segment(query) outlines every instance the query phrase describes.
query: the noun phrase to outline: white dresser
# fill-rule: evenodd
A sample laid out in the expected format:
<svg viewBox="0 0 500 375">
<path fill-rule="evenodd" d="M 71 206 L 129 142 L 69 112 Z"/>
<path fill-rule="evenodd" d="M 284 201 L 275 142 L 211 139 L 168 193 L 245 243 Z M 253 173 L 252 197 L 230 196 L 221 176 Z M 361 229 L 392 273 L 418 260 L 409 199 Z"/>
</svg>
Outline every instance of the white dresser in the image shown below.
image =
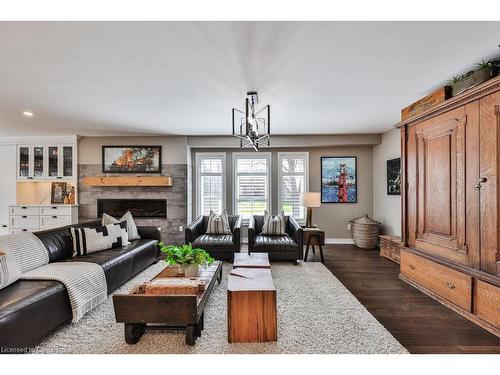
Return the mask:
<svg viewBox="0 0 500 375">
<path fill-rule="evenodd" d="M 10 233 L 15 233 L 21 231 L 27 231 L 32 232 L 44 230 L 78 223 L 78 205 L 15 205 L 9 207 L 9 229 Z"/>
</svg>

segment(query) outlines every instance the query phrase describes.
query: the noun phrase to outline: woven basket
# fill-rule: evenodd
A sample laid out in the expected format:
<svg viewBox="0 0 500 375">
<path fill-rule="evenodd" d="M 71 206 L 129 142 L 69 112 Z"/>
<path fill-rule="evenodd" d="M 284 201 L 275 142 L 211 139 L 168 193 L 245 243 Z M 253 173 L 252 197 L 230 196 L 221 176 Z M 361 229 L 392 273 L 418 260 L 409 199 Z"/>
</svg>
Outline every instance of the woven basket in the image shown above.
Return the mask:
<svg viewBox="0 0 500 375">
<path fill-rule="evenodd" d="M 378 240 L 379 230 L 378 226 L 380 223 L 370 218 L 366 214 L 366 216 L 357 219 L 351 220 L 351 226 L 354 242 L 357 247 L 365 249 L 374 249 L 377 245 Z"/>
</svg>

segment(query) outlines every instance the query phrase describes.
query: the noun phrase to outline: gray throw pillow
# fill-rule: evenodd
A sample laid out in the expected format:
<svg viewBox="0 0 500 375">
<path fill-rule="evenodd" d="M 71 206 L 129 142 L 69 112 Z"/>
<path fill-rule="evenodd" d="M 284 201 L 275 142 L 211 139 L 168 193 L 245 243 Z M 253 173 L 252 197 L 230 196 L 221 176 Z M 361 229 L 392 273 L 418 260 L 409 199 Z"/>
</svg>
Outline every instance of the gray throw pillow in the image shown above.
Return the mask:
<svg viewBox="0 0 500 375">
<path fill-rule="evenodd" d="M 127 225 L 128 239 L 130 241 L 140 239 L 138 232 L 138 230 L 132 215 L 128 210 L 119 220 L 105 213 L 103 214 L 102 219 L 102 225 L 115 224 L 126 220 Z"/>
</svg>

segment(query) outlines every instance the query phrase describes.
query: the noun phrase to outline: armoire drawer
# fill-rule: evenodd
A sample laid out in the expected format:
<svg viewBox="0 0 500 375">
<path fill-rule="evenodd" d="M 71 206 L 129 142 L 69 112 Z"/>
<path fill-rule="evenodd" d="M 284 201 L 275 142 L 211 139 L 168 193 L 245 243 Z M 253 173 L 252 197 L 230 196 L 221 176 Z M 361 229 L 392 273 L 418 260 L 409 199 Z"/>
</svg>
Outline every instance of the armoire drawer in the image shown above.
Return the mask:
<svg viewBox="0 0 500 375">
<path fill-rule="evenodd" d="M 57 206 L 44 206 L 40 207 L 40 215 L 52 216 L 55 215 L 67 215 L 67 216 L 71 215 L 71 207 Z"/>
<path fill-rule="evenodd" d="M 47 216 L 49 215 L 45 216 L 40 216 L 40 228 L 42 229 L 46 229 L 59 227 L 66 226 L 71 224 L 71 218 L 70 216 L 58 215 L 53 215 Z"/>
<path fill-rule="evenodd" d="M 24 215 L 20 216 L 11 216 L 10 219 L 10 227 L 14 229 L 34 229 L 39 228 L 40 222 L 39 216 L 37 215 Z"/>
<path fill-rule="evenodd" d="M 496 328 L 500 328 L 500 288 L 477 279 L 476 288 L 476 312 L 477 316 L 496 327 Z"/>
<path fill-rule="evenodd" d="M 403 250 L 401 253 L 401 274 L 406 277 L 412 280 L 429 290 L 466 311 L 471 312 L 472 292 L 472 277 L 416 255 Z"/>
<path fill-rule="evenodd" d="M 10 209 L 10 215 L 17 215 L 21 216 L 30 215 L 39 215 L 40 209 L 39 211 L 39 207 L 27 206 L 11 206 Z"/>
</svg>

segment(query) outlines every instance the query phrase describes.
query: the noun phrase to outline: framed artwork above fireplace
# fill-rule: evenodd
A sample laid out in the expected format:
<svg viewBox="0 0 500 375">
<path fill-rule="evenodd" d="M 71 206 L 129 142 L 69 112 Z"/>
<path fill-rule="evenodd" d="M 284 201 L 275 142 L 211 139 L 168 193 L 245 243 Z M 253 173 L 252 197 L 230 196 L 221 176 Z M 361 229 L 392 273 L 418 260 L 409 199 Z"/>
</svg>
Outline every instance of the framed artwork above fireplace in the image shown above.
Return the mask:
<svg viewBox="0 0 500 375">
<path fill-rule="evenodd" d="M 162 167 L 161 159 L 162 147 L 160 146 L 151 146 L 147 145 L 141 146 L 132 145 L 126 146 L 104 145 L 102 148 L 102 169 L 103 173 L 147 173 L 160 174 Z"/>
</svg>

